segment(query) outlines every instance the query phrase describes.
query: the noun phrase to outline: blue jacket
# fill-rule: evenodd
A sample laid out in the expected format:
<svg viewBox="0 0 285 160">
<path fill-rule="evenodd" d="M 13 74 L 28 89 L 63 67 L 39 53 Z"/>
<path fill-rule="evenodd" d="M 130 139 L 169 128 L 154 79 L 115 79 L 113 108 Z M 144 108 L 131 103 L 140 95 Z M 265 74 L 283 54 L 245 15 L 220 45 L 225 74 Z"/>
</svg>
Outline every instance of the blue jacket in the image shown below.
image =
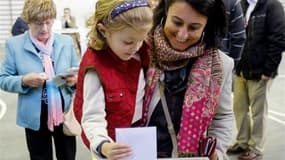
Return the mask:
<svg viewBox="0 0 285 160">
<path fill-rule="evenodd" d="M 22 79 L 25 74 L 32 73 L 39 73 L 44 72 L 42 62 L 40 56 L 36 50 L 29 36 L 29 32 L 25 33 L 11 38 L 6 41 L 6 54 L 1 66 L 0 75 L 0 88 L 4 90 L 9 92 L 18 93 L 18 102 L 17 119 L 16 121 L 17 125 L 34 130 L 38 130 L 40 127 L 41 101 L 42 87 L 37 88 L 23 87 L 22 84 Z M 53 57 L 55 74 L 64 73 L 68 68 L 73 67 L 78 67 L 78 61 L 74 47 L 73 42 L 71 38 L 65 35 L 54 34 L 54 50 Z M 75 90 L 65 85 L 60 87 L 64 102 L 64 110 L 67 110 L 70 104 L 71 100 L 71 96 L 74 91 Z"/>
</svg>

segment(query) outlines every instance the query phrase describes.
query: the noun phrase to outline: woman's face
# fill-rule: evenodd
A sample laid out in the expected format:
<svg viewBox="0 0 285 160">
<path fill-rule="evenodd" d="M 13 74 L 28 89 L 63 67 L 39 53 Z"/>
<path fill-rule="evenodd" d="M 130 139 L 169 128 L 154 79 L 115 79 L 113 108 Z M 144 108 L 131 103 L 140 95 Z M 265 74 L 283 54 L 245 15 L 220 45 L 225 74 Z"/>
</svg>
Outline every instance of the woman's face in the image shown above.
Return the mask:
<svg viewBox="0 0 285 160">
<path fill-rule="evenodd" d="M 181 2 L 174 2 L 170 7 L 167 13 L 166 14 L 166 21 L 164 27 L 164 31 L 167 39 L 172 47 L 173 48 L 179 51 L 183 51 L 195 44 L 200 40 L 202 33 L 203 32 L 207 22 L 207 17 L 199 13 L 195 10 L 186 2 L 179 1 Z"/>
<path fill-rule="evenodd" d="M 52 28 L 54 21 L 53 19 L 48 19 L 44 21 L 38 21 L 32 22 L 29 24 L 30 30 L 31 33 L 33 37 L 37 39 L 37 40 L 41 42 L 46 43 L 47 41 L 50 37 L 52 32 Z"/>
</svg>

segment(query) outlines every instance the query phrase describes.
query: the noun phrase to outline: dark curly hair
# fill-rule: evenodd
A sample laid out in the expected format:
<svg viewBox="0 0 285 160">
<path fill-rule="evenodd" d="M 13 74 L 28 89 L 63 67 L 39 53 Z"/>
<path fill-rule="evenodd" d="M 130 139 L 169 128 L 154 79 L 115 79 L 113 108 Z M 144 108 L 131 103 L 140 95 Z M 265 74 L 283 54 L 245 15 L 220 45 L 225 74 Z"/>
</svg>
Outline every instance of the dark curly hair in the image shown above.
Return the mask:
<svg viewBox="0 0 285 160">
<path fill-rule="evenodd" d="M 155 27 L 161 23 L 162 23 L 163 26 L 165 23 L 167 11 L 174 2 L 185 2 L 187 3 L 198 12 L 203 15 L 205 15 L 208 19 L 204 32 L 205 32 L 204 38 L 203 40 L 206 46 L 206 48 L 216 48 L 220 47 L 220 44 L 221 40 L 224 36 L 227 31 L 227 18 L 226 16 L 224 3 L 220 0 L 160 0 L 160 1 L 157 7 L 155 8 L 154 13 L 153 25 L 152 32 L 154 31 Z"/>
</svg>

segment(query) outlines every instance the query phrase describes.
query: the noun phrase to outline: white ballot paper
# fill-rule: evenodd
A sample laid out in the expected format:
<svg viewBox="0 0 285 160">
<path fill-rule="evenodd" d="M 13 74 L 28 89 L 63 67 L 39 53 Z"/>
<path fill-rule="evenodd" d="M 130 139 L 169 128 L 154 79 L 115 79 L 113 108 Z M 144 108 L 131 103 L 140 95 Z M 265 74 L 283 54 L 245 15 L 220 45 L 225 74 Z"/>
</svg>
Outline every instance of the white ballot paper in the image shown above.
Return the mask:
<svg viewBox="0 0 285 160">
<path fill-rule="evenodd" d="M 129 160 L 157 160 L 157 146 L 156 131 L 156 127 L 137 127 L 133 128 L 117 128 L 115 129 L 116 135 L 116 142 L 118 143 L 122 143 L 130 145 L 132 149 L 133 153 L 128 159 Z"/>
</svg>

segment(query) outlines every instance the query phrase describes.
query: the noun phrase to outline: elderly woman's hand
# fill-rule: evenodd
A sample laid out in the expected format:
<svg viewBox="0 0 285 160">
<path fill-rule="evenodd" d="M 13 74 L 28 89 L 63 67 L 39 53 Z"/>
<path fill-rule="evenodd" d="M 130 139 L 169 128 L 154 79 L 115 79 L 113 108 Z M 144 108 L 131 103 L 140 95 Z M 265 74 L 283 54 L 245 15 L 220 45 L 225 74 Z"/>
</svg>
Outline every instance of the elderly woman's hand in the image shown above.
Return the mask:
<svg viewBox="0 0 285 160">
<path fill-rule="evenodd" d="M 75 74 L 73 75 L 68 75 L 62 78 L 66 81 L 66 83 L 67 85 L 73 87 L 71 86 L 75 86 L 77 83 L 77 75 Z"/>
<path fill-rule="evenodd" d="M 44 83 L 48 78 L 45 73 L 30 73 L 25 75 L 24 74 L 22 81 L 22 86 L 26 87 L 27 86 L 37 88 L 35 87 L 39 87 L 43 86 Z"/>
</svg>

